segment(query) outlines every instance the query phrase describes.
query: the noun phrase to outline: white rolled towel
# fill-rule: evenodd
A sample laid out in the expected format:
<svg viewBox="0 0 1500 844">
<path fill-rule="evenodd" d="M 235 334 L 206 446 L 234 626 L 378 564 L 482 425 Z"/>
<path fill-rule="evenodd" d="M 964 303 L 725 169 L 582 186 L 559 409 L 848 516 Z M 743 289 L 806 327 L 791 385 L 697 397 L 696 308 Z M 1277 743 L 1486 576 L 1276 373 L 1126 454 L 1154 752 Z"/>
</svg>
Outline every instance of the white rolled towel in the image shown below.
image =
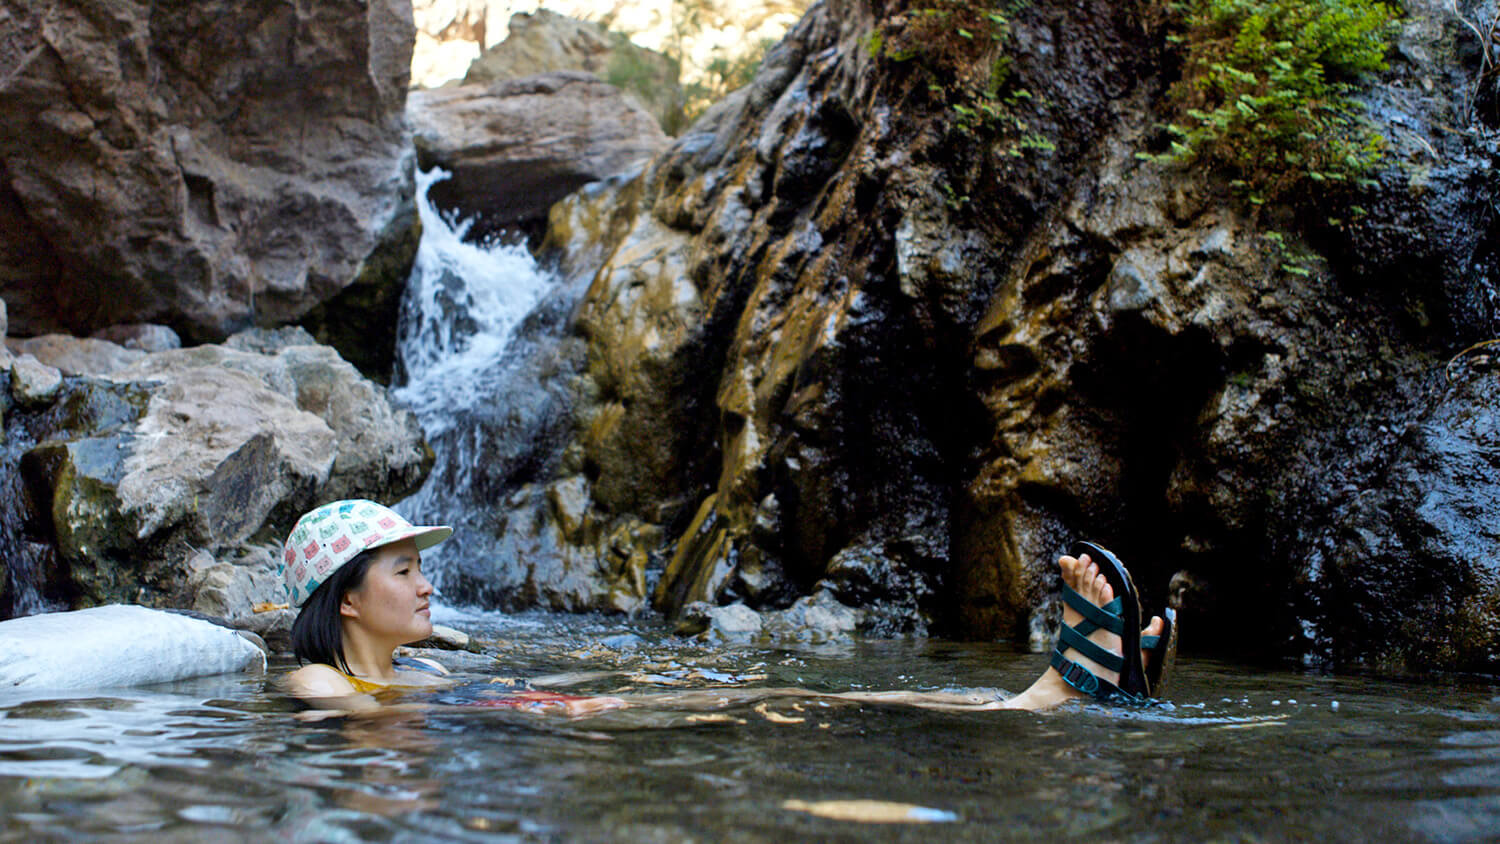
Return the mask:
<svg viewBox="0 0 1500 844">
<path fill-rule="evenodd" d="M 190 616 L 133 605 L 108 605 L 83 610 L 35 615 L 0 622 L 0 688 L 72 690 L 153 684 L 216 674 L 266 670 L 266 652 L 236 631 Z"/>
</svg>

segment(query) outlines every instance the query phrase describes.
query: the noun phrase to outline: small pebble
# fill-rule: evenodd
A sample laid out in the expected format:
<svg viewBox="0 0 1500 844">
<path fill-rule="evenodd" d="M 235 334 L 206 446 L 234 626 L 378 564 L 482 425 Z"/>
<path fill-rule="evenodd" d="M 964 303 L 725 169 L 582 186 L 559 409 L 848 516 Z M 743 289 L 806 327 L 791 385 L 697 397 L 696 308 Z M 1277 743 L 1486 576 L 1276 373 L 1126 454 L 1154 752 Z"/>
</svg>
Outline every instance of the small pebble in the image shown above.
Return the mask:
<svg viewBox="0 0 1500 844">
<path fill-rule="evenodd" d="M 1281 702 L 1280 700 L 1273 700 L 1271 703 L 1272 706 L 1278 706 L 1282 703 Z"/>
<path fill-rule="evenodd" d="M 1296 705 L 1298 700 L 1294 699 L 1288 699 L 1288 704 L 1292 705 Z"/>
<path fill-rule="evenodd" d="M 1338 710 L 1340 705 L 1338 701 L 1335 700 L 1330 703 L 1330 709 L 1336 711 Z"/>
</svg>

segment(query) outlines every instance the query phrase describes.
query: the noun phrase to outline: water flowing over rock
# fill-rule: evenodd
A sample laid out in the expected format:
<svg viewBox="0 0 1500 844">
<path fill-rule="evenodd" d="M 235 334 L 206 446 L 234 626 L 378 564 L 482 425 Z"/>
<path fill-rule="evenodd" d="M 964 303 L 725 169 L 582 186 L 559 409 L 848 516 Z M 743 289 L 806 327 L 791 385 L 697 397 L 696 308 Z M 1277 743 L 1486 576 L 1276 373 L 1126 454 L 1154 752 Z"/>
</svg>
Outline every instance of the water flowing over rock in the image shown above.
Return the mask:
<svg viewBox="0 0 1500 844">
<path fill-rule="evenodd" d="M 413 226 L 410 146 L 402 123 L 413 32 L 409 0 L 302 4 L 279 0 L 169 4 L 59 0 L 37 3 L 0 3 L 0 290 L 11 305 L 11 334 L 29 335 L 60 331 L 83 334 L 120 322 L 163 322 L 194 341 L 218 340 L 245 326 L 294 321 L 356 281 L 399 288 L 410 266 L 386 267 L 386 252 L 400 252 Z"/>
<path fill-rule="evenodd" d="M 458 219 L 474 220 L 468 235 L 479 240 L 502 231 L 537 227 L 546 217 L 549 206 L 582 185 L 626 170 L 664 149 L 668 139 L 646 113 L 625 101 L 615 88 L 585 73 L 565 70 L 489 85 L 466 85 L 411 93 L 408 109 L 422 169 L 440 168 L 454 176 L 431 187 L 429 195 L 439 208 Z"/>
<path fill-rule="evenodd" d="M 348 496 L 396 500 L 419 486 L 433 459 L 413 414 L 393 407 L 382 389 L 368 381 L 329 347 L 303 344 L 278 345 L 275 336 L 252 335 L 221 344 L 140 354 L 128 362 L 95 354 L 96 369 L 68 373 L 47 403 L 7 412 L 4 477 L 18 482 L 0 524 L 12 578 L 0 607 L 8 617 L 47 606 L 85 606 L 120 601 L 193 608 L 264 630 L 272 618 L 253 620 L 252 604 L 285 600 L 274 572 L 279 543 L 297 515 L 319 502 Z M 85 359 L 56 336 L 44 348 L 38 366 Z M 15 583 L 16 569 L 25 568 L 28 583 Z M 256 345 L 263 351 L 240 350 L 232 345 Z M 106 341 L 73 340 L 93 347 Z"/>
<path fill-rule="evenodd" d="M 420 175 L 424 237 L 402 309 L 401 374 L 395 396 L 417 413 L 438 458 L 424 487 L 398 508 L 415 521 L 439 519 L 455 527 L 455 538 L 429 551 L 435 582 L 443 599 L 515 609 L 539 605 L 563 610 L 635 610 L 644 605 L 646 553 L 632 548 L 657 542 L 659 537 L 583 514 L 588 492 L 578 473 L 577 453 L 562 450 L 573 431 L 583 345 L 568 332 L 569 318 L 590 277 L 554 273 L 540 266 L 518 245 L 470 243 L 466 223 L 451 228 L 426 197 L 428 185 L 446 176 L 437 172 Z"/>
<path fill-rule="evenodd" d="M 1146 161 L 1166 84 L 1159 34 L 1126 3 L 1031 4 L 1015 13 L 1007 48 L 1015 130 L 977 131 L 906 63 L 870 48 L 870 34 L 913 25 L 901 11 L 844 0 L 817 5 L 768 57 L 754 83 L 713 108 L 637 177 L 594 187 L 554 207 L 546 248 L 569 277 L 591 279 L 575 320 L 582 343 L 571 429 L 528 481 L 553 491 L 550 510 L 512 499 L 492 518 L 595 556 L 603 534 L 614 560 L 646 560 L 656 606 L 671 614 L 695 602 L 781 609 L 816 591 L 861 609 L 864 630 L 1020 637 L 1046 621 L 1057 553 L 1075 536 L 1099 538 L 1131 563 L 1150 609 L 1162 607 L 1170 574 L 1184 569 L 1195 641 L 1244 655 L 1303 653 L 1384 662 L 1420 652 L 1445 665 L 1493 663 L 1480 635 L 1494 580 L 1481 563 L 1429 534 L 1489 538 L 1499 505 L 1492 485 L 1456 485 L 1500 410 L 1486 391 L 1470 395 L 1464 422 L 1440 391 L 1445 356 L 1500 331 L 1492 272 L 1494 229 L 1479 209 L 1493 193 L 1494 144 L 1485 128 L 1449 133 L 1478 64 L 1463 58 L 1464 29 L 1435 3 L 1411 14 L 1388 74 L 1371 89 L 1372 115 L 1403 127 L 1359 221 L 1243 204 L 1214 173 Z M 1438 482 L 1471 503 L 1374 517 L 1353 505 L 1384 485 L 1410 491 Z M 1421 648 L 1430 608 L 1442 605 L 1446 649 Z M 1361 523 L 1384 544 L 1367 554 L 1338 539 Z M 1411 187 L 1413 171 L 1440 182 L 1440 198 Z M 1364 565 L 1381 572 L 1381 590 L 1346 574 Z"/>
</svg>

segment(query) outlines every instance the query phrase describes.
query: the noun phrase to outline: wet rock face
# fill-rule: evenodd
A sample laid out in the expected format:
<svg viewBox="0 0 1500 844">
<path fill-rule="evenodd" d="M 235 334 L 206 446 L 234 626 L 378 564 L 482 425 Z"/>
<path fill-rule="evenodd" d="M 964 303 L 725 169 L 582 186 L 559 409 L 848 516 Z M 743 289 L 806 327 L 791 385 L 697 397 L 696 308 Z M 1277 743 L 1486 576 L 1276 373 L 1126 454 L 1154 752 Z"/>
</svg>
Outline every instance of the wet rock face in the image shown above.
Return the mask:
<svg viewBox="0 0 1500 844">
<path fill-rule="evenodd" d="M 478 218 L 468 235 L 475 239 L 504 230 L 538 227 L 552 204 L 584 184 L 627 170 L 663 150 L 668 140 L 649 115 L 623 98 L 616 88 L 582 71 L 558 71 L 488 85 L 478 84 L 412 92 L 408 109 L 422 168 L 441 167 L 454 175 L 431 188 L 430 197 L 438 207 L 463 219 Z"/>
<path fill-rule="evenodd" d="M 818 590 L 862 610 L 865 630 L 1019 638 L 1047 628 L 1056 555 L 1083 536 L 1113 547 L 1131 565 L 1151 612 L 1159 612 L 1175 571 L 1196 643 L 1240 656 L 1303 653 L 1353 661 L 1419 654 L 1443 665 L 1492 663 L 1482 626 L 1493 603 L 1492 574 L 1437 535 L 1486 540 L 1499 505 L 1490 486 L 1456 480 L 1479 466 L 1481 431 L 1496 418 L 1487 393 L 1448 399 L 1433 380 L 1447 355 L 1500 330 L 1480 304 L 1492 299 L 1492 234 L 1469 212 L 1488 201 L 1492 149 L 1480 134 L 1449 134 L 1466 75 L 1443 65 L 1462 33 L 1412 18 L 1374 113 L 1420 131 L 1395 145 L 1362 221 L 1330 220 L 1326 209 L 1250 208 L 1214 174 L 1144 162 L 1165 87 L 1158 39 L 1119 3 L 1031 4 L 1014 15 L 1009 84 L 1031 94 L 1008 105 L 1033 136 L 965 124 L 909 63 L 870 55 L 867 33 L 912 25 L 900 11 L 851 2 L 818 5 L 769 57 L 755 83 L 719 104 L 636 179 L 568 199 L 554 210 L 550 240 L 565 267 L 594 274 L 576 321 L 584 343 L 574 433 L 554 471 L 588 501 L 569 520 L 635 520 L 659 528 L 662 544 L 638 548 L 663 563 L 652 601 L 669 614 L 695 603 L 781 609 Z M 1428 607 L 1447 606 L 1443 650 L 1419 649 Z M 1444 195 L 1389 193 L 1412 172 L 1432 172 Z M 1469 504 L 1395 505 L 1433 484 Z M 1424 171 L 1421 157 L 1442 146 L 1455 154 Z M 1400 260 L 1401 274 L 1380 269 L 1376 254 Z M 1341 525 L 1368 525 L 1358 548 Z M 1347 612 L 1376 601 L 1387 614 Z M 1347 574 L 1369 570 L 1383 587 Z"/>
<path fill-rule="evenodd" d="M 958 524 L 973 517 L 960 474 L 986 431 L 985 410 L 969 389 L 968 337 L 1004 266 L 988 224 L 1012 226 L 1036 216 L 1031 204 L 1061 192 L 1066 172 L 1040 169 L 1018 175 L 1005 197 L 1026 196 L 986 221 L 956 218 L 941 184 L 951 178 L 933 158 L 946 156 L 947 117 L 889 108 L 901 82 L 875 63 L 861 41 L 878 20 L 860 3 L 816 6 L 789 39 L 772 51 L 755 83 L 716 106 L 637 181 L 619 189 L 614 200 L 571 199 L 553 224 L 596 237 L 576 252 L 603 249 L 604 256 L 579 313 L 578 326 L 589 344 L 579 439 L 594 512 L 642 516 L 676 537 L 653 600 L 668 613 L 699 600 L 784 608 L 822 583 L 839 600 L 862 606 L 864 628 L 883 633 L 921 632 L 951 620 Z M 1117 64 L 1104 78 L 1130 77 L 1140 52 L 1120 34 L 1127 28 L 1101 5 L 1082 24 L 1071 13 L 1047 12 L 1037 26 L 1058 27 Z M 1111 86 L 1055 92 L 1059 109 L 1108 114 Z M 1083 132 L 1064 140 L 1068 154 L 1079 154 L 1093 139 Z M 647 514 L 644 502 L 683 502 L 665 513 Z M 1007 613 L 1021 603 L 1007 594 Z"/>
<path fill-rule="evenodd" d="M 1500 370 L 1492 358 L 1462 373 L 1453 383 L 1444 385 L 1428 412 L 1402 434 L 1394 457 L 1379 484 L 1355 493 L 1313 547 L 1308 572 L 1309 600 L 1319 603 L 1317 643 L 1327 657 L 1343 661 L 1355 656 L 1386 666 L 1492 665 L 1500 642 L 1500 567 L 1494 551 L 1500 542 Z"/>
<path fill-rule="evenodd" d="M 109 363 L 65 378 L 50 402 L 7 415 L 7 453 L 18 461 L 4 472 L 21 477 L 24 503 L 21 523 L 0 525 L 30 544 L 45 543 L 53 552 L 37 584 L 48 599 L 74 607 L 119 601 L 190 607 L 222 616 L 249 619 L 252 603 L 285 601 L 274 575 L 275 549 L 297 515 L 322 501 L 352 496 L 396 501 L 418 486 L 433 461 L 412 414 L 393 408 L 383 393 L 328 347 L 275 344 L 263 337 L 264 353 L 212 345 L 142 354 L 128 364 Z M 55 337 L 48 348 L 59 359 L 70 357 L 66 342 Z"/>
<path fill-rule="evenodd" d="M 245 326 L 293 321 L 343 289 L 413 225 L 410 149 L 402 122 L 413 32 L 409 2 L 295 4 L 288 2 L 161 4 L 62 0 L 47 3 L 5 2 L 0 12 L 0 258 L 0 287 L 10 304 L 13 335 L 63 331 L 84 334 L 121 321 L 169 324 L 191 340 L 218 340 Z M 400 286 L 410 263 L 384 282 Z"/>
</svg>

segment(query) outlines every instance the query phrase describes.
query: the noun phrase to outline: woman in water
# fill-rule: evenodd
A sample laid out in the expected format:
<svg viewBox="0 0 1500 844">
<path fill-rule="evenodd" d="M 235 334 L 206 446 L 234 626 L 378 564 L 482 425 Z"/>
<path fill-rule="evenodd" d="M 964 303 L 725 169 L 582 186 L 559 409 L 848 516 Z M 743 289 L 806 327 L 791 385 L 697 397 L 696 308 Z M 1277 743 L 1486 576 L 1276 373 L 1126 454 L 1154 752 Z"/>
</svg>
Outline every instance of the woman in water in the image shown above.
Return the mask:
<svg viewBox="0 0 1500 844">
<path fill-rule="evenodd" d="M 396 659 L 396 648 L 431 636 L 430 599 L 434 589 L 421 570 L 421 552 L 453 535 L 448 526 L 414 526 L 390 509 L 368 500 L 344 500 L 323 505 L 299 518 L 285 544 L 279 566 L 292 605 L 301 609 L 292 629 L 293 651 L 302 665 L 285 679 L 288 692 L 321 710 L 367 710 L 381 707 L 371 693 L 390 688 L 425 688 L 451 685 L 447 670 L 431 660 Z M 1002 701 L 963 695 L 904 692 L 829 694 L 798 690 L 745 690 L 756 697 L 785 695 L 906 704 L 934 708 L 1040 710 L 1086 695 L 1113 701 L 1143 703 L 1160 684 L 1160 675 L 1174 647 L 1168 622 L 1157 616 L 1139 632 L 1139 606 L 1127 571 L 1110 552 L 1089 543 L 1081 543 L 1059 560 L 1064 586 L 1064 631 L 1049 666 L 1024 693 Z M 626 706 L 625 700 L 613 697 L 579 697 L 520 689 L 493 700 L 499 704 L 558 710 L 571 716 Z"/>
</svg>

